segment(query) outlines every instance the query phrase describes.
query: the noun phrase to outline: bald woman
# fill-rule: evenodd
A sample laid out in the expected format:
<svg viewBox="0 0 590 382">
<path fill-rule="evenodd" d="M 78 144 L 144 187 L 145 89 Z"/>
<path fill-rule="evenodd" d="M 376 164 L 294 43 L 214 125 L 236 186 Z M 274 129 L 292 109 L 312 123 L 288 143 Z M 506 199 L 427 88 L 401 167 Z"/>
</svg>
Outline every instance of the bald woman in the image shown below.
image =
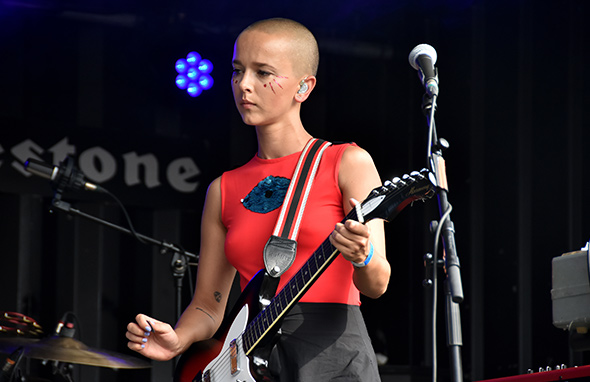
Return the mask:
<svg viewBox="0 0 590 382">
<path fill-rule="evenodd" d="M 240 33 L 234 44 L 232 86 L 236 107 L 246 125 L 253 126 L 257 136 L 258 148 L 252 159 L 241 167 L 224 173 L 210 184 L 202 216 L 200 258 L 194 297 L 174 327 L 144 314 L 138 314 L 135 321 L 129 324 L 127 334 L 129 348 L 155 360 L 168 360 L 187 351 L 191 345 L 212 338 L 222 323 L 232 283 L 237 271 L 243 290 L 257 271 L 264 268 L 263 250 L 274 229 L 284 196 L 300 154 L 313 137 L 303 126 L 300 116 L 301 106 L 314 90 L 319 60 L 318 45 L 312 33 L 300 23 L 288 19 L 276 18 L 256 22 Z M 354 144 L 333 144 L 324 151 L 306 207 L 297 240 L 297 250 L 294 263 L 280 278 L 279 290 L 284 287 L 326 238 L 341 253 L 280 321 L 281 335 L 269 354 L 267 373 L 275 381 L 380 381 L 377 364 L 360 309 L 360 293 L 373 299 L 381 296 L 387 289 L 391 268 L 386 258 L 383 222 L 376 220 L 364 224 L 351 220 L 340 223 L 351 209 L 382 183 L 370 154 Z M 212 381 L 254 380 L 247 367 L 239 367 L 222 378 L 219 368 L 210 366 L 208 379 Z M 227 356 L 227 366 L 235 359 L 223 354 L 216 356 L 211 365 L 222 364 Z"/>
</svg>

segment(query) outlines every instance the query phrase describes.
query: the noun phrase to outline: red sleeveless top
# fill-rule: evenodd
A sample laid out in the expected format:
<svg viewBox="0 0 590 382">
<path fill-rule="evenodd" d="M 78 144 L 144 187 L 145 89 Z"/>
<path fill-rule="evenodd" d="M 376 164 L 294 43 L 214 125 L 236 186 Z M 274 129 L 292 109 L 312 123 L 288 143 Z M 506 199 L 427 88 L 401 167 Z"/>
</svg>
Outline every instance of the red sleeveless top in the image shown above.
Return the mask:
<svg viewBox="0 0 590 382">
<path fill-rule="evenodd" d="M 275 227 L 285 194 L 299 157 L 300 152 L 285 157 L 265 160 L 256 156 L 243 166 L 223 174 L 221 180 L 222 212 L 222 221 L 227 229 L 225 253 L 229 261 L 238 271 L 242 290 L 259 269 L 264 269 L 263 250 Z M 293 265 L 282 275 L 278 290 L 284 286 L 334 229 L 336 223 L 344 218 L 342 195 L 338 185 L 338 176 L 340 163 L 343 152 L 350 144 L 328 146 L 323 155 L 305 210 L 297 240 L 297 254 Z M 353 265 L 339 255 L 299 301 L 306 302 L 339 303 L 353 305 L 360 305 L 359 292 L 352 281 Z"/>
</svg>

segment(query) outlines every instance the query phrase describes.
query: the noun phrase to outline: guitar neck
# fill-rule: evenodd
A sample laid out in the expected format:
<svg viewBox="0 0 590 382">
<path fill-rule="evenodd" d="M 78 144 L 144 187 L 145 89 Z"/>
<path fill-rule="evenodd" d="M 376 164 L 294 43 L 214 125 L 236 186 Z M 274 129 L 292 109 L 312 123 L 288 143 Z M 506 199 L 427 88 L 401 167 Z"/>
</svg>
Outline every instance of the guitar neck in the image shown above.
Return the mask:
<svg viewBox="0 0 590 382">
<path fill-rule="evenodd" d="M 242 335 L 244 351 L 248 354 L 300 299 L 311 287 L 317 279 L 340 253 L 330 242 L 327 237 L 301 268 L 277 294 L 271 301 L 267 307 L 248 324 Z M 432 196 L 434 192 L 434 183 L 427 169 L 420 172 L 414 172 L 401 178 L 397 178 L 390 182 L 386 182 L 383 186 L 373 190 L 367 199 L 361 203 L 362 207 L 352 209 L 342 221 L 343 224 L 346 220 L 361 220 L 366 222 L 375 218 L 390 219 L 394 217 L 411 202 L 418 200 L 423 200 Z"/>
<path fill-rule="evenodd" d="M 247 324 L 248 319 L 257 311 L 258 306 L 254 306 L 252 310 L 247 309 L 266 297 L 266 291 L 260 294 L 265 275 L 260 271 L 250 282 L 240 297 L 239 311 L 230 325 L 223 325 L 215 339 L 199 342 L 184 354 L 176 368 L 175 381 L 193 381 L 201 375 L 206 380 L 210 380 L 210 372 L 226 371 L 227 378 L 214 379 L 220 381 L 253 380 L 248 368 L 239 369 L 236 362 L 247 362 L 247 358 L 255 358 L 253 352 L 274 333 L 282 319 L 310 288 L 340 253 L 327 238 L 279 292 L 271 300 L 267 307 L 259 313 Z M 424 169 L 419 172 L 413 172 L 400 178 L 396 177 L 373 190 L 361 204 L 350 211 L 343 221 L 352 220 L 367 222 L 373 219 L 382 219 L 390 222 L 404 207 L 417 200 L 425 200 L 435 195 L 436 179 L 428 170 Z M 220 363 L 225 366 L 219 368 Z"/>
</svg>

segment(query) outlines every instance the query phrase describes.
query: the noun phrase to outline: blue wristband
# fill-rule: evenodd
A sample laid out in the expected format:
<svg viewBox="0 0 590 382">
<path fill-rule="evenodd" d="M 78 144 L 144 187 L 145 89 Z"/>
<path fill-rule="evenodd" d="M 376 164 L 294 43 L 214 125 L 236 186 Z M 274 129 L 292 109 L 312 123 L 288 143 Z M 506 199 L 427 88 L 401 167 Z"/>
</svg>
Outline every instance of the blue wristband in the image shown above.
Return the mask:
<svg viewBox="0 0 590 382">
<path fill-rule="evenodd" d="M 364 262 L 362 263 L 350 262 L 352 263 L 354 267 L 359 268 L 365 267 L 371 260 L 373 255 L 374 249 L 372 244 L 370 241 L 370 250 L 368 255 Z"/>
</svg>

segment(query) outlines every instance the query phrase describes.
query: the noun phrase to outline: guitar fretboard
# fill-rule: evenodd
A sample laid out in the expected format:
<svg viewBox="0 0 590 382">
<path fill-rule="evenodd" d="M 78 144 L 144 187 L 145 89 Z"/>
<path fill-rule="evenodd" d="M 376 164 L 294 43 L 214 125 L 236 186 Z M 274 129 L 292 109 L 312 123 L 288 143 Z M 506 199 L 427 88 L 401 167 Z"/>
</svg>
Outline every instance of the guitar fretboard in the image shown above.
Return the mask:
<svg viewBox="0 0 590 382">
<path fill-rule="evenodd" d="M 308 260 L 277 295 L 272 299 L 270 303 L 246 328 L 242 336 L 244 349 L 246 353 L 258 343 L 275 323 L 277 323 L 313 284 L 316 280 L 331 263 L 339 253 L 327 238 Z"/>
<path fill-rule="evenodd" d="M 243 346 L 247 355 L 269 331 L 309 289 L 317 279 L 339 254 L 338 250 L 333 246 L 327 238 L 285 286 L 271 301 L 268 306 L 249 323 L 242 334 Z M 385 210 L 375 216 L 374 206 L 368 208 L 368 214 L 363 211 L 364 220 L 368 221 L 375 217 L 385 218 L 395 216 L 410 202 L 432 196 L 434 184 L 427 177 L 428 171 L 423 169 L 420 173 L 414 172 L 410 176 L 406 175 L 401 179 L 397 178 L 392 182 L 388 182 L 380 189 L 375 189 L 368 199 L 363 202 L 363 207 L 371 198 L 378 200 L 378 206 L 386 206 Z M 352 209 L 342 221 L 342 223 L 350 219 L 358 221 L 356 209 Z M 379 200 L 378 195 L 384 198 Z"/>
</svg>

